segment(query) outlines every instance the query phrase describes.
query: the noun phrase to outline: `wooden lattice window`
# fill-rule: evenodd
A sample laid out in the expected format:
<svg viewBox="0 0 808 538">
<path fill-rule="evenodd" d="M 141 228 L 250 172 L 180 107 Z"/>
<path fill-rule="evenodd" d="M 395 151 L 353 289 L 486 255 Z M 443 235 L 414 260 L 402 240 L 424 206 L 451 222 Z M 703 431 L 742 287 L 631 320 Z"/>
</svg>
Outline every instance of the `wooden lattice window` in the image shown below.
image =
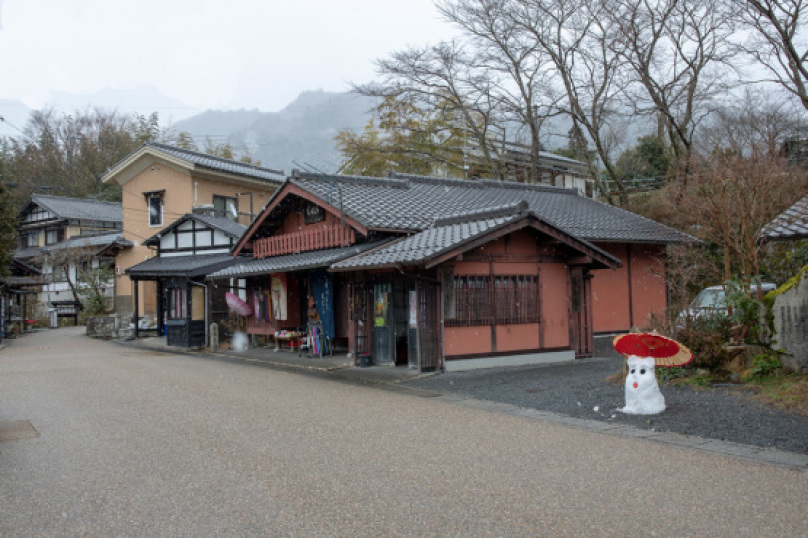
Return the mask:
<svg viewBox="0 0 808 538">
<path fill-rule="evenodd" d="M 481 325 L 535 323 L 540 320 L 538 293 L 538 279 L 536 275 L 498 275 L 493 277 L 476 275 L 458 275 L 447 282 L 453 289 L 446 294 L 450 304 L 446 311 L 445 325 L 450 326 L 470 326 Z"/>
<path fill-rule="evenodd" d="M 469 275 L 470 276 L 455 276 L 452 281 L 453 289 L 454 317 L 446 320 L 446 325 L 455 326 L 488 325 L 492 323 L 490 292 L 490 277 Z"/>
<path fill-rule="evenodd" d="M 540 316 L 538 309 L 538 283 L 536 275 L 509 275 L 495 277 L 495 287 L 494 291 L 496 310 L 496 323 L 501 324 L 538 323 Z"/>
</svg>

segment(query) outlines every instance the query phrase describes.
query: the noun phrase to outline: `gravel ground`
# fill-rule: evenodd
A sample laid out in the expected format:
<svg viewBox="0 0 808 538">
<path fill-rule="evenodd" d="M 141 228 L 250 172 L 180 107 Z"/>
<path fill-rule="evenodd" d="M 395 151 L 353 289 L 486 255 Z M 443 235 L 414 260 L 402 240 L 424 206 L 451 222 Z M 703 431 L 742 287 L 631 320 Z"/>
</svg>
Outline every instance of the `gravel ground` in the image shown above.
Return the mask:
<svg viewBox="0 0 808 538">
<path fill-rule="evenodd" d="M 665 431 L 764 447 L 773 447 L 792 452 L 808 454 L 808 417 L 772 408 L 753 400 L 752 393 L 729 387 L 706 389 L 664 384 L 660 386 L 668 407 L 662 414 L 650 416 L 626 415 L 616 410 L 625 405 L 623 385 L 605 382 L 606 377 L 621 371 L 622 359 L 611 349 L 609 339 L 596 339 L 596 354 L 599 358 L 581 360 L 570 363 L 510 368 L 497 371 L 489 370 L 454 372 L 403 382 L 405 386 L 438 392 L 457 393 L 479 399 L 494 401 L 522 407 L 554 412 L 575 417 L 613 422 L 658 431 Z"/>
</svg>

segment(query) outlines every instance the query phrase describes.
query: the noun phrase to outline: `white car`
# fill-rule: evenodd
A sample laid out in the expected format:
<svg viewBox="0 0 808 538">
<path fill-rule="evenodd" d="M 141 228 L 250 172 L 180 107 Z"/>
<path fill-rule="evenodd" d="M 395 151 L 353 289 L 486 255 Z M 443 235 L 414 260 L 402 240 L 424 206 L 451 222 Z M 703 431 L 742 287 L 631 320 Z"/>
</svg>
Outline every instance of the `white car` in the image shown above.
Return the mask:
<svg viewBox="0 0 808 538">
<path fill-rule="evenodd" d="M 728 308 L 726 303 L 725 288 L 721 285 L 706 288 L 700 291 L 690 304 L 687 311 L 687 315 L 692 319 L 698 319 L 704 317 L 715 315 L 728 315 Z M 772 283 L 751 284 L 748 291 L 749 295 L 755 295 L 759 289 L 765 294 L 777 288 L 776 284 Z"/>
</svg>

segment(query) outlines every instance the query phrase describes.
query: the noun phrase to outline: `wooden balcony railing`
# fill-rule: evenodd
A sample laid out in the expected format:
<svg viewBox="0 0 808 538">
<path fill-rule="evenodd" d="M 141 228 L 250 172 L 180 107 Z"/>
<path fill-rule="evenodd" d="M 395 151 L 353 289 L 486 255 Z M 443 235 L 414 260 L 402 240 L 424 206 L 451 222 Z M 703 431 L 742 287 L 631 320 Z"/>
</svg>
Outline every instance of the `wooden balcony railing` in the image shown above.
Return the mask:
<svg viewBox="0 0 808 538">
<path fill-rule="evenodd" d="M 296 232 L 254 240 L 253 258 L 263 258 L 286 254 L 299 253 L 308 251 L 352 245 L 355 241 L 355 231 L 351 228 L 338 225 L 314 227 Z"/>
</svg>

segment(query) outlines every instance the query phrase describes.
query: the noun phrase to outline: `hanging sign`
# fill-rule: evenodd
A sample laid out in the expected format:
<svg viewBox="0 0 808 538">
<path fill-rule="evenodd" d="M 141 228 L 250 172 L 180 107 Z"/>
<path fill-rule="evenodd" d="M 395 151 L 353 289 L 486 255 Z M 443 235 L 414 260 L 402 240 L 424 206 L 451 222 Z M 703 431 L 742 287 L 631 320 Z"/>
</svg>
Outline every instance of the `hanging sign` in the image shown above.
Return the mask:
<svg viewBox="0 0 808 538">
<path fill-rule="evenodd" d="M 304 221 L 306 224 L 310 224 L 323 221 L 325 218 L 325 210 L 321 206 L 311 203 L 307 203 L 304 209 Z"/>
</svg>

